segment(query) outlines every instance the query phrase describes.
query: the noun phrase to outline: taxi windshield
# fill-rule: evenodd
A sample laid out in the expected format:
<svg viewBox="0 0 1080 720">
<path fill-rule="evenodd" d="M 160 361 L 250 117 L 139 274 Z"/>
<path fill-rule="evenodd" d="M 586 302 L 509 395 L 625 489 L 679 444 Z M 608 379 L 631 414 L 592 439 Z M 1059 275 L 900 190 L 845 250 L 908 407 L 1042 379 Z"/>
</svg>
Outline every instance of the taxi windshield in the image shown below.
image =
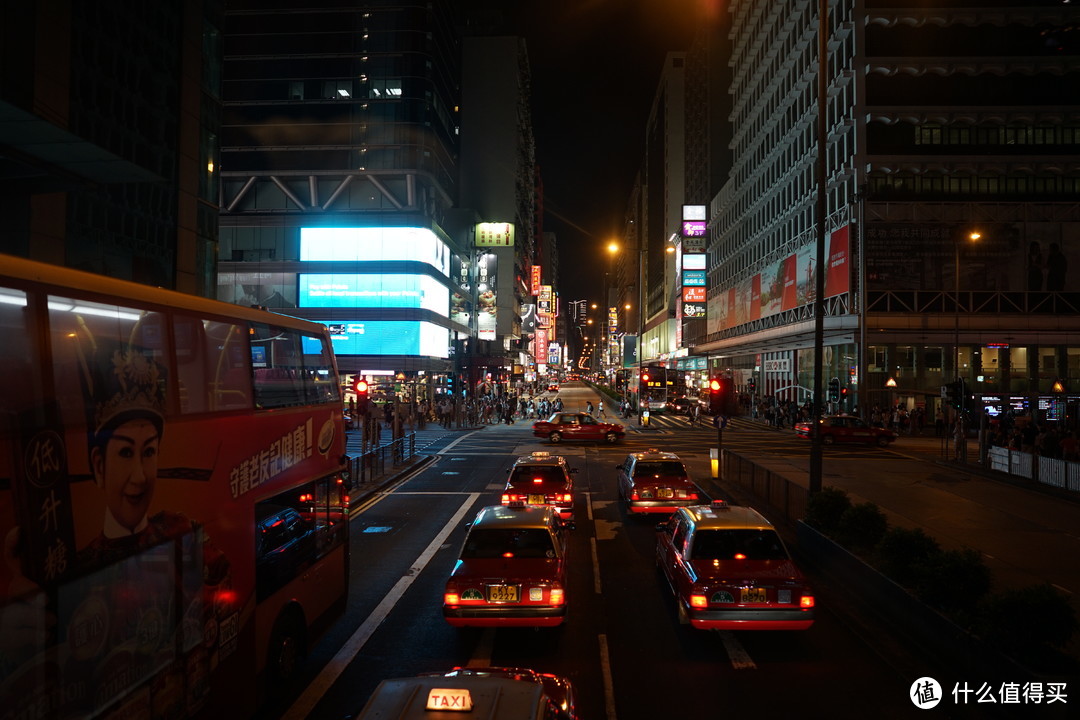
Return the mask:
<svg viewBox="0 0 1080 720">
<path fill-rule="evenodd" d="M 742 529 L 719 529 L 715 530 L 700 530 L 695 533 L 691 553 L 691 559 L 726 560 L 735 559 L 737 555 L 750 560 L 782 560 L 788 557 L 778 535 L 772 530 Z"/>
<path fill-rule="evenodd" d="M 549 531 L 542 528 L 492 528 L 488 529 L 476 529 L 469 534 L 461 554 L 461 559 L 481 559 L 503 557 L 532 558 L 554 558 L 556 554 Z"/>
<path fill-rule="evenodd" d="M 684 467 L 680 462 L 672 461 L 652 461 L 648 462 L 638 462 L 634 469 L 634 477 L 669 476 L 685 476 L 686 474 Z"/>
</svg>

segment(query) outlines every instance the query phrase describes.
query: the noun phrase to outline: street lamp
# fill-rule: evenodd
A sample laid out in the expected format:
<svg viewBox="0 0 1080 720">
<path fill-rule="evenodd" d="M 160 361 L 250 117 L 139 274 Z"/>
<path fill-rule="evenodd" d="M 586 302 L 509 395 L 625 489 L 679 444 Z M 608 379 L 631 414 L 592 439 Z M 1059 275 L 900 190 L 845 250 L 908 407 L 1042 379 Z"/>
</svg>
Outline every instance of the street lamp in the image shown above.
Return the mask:
<svg viewBox="0 0 1080 720">
<path fill-rule="evenodd" d="M 960 302 L 960 235 L 956 234 L 954 238 L 954 359 L 955 378 L 958 388 L 963 388 L 960 366 L 959 328 Z M 956 457 L 966 462 L 966 430 L 964 426 L 963 413 L 961 407 L 955 407 L 956 415 L 954 422 L 958 425 Z M 968 233 L 966 239 L 972 242 L 976 242 L 983 236 L 976 230 Z M 963 403 L 963 397 L 958 397 L 958 402 Z"/>
</svg>

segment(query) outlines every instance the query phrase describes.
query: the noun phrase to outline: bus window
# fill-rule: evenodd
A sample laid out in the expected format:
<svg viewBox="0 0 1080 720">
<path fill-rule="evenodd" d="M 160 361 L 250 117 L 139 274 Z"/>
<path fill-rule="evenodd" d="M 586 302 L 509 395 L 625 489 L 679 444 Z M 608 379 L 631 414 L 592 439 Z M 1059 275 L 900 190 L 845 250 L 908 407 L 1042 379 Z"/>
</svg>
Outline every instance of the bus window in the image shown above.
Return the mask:
<svg viewBox="0 0 1080 720">
<path fill-rule="evenodd" d="M 306 374 L 308 403 L 324 403 L 342 400 L 340 387 L 333 379 L 335 375 L 334 370 L 332 349 L 322 336 L 302 335 L 302 344 Z"/>
<path fill-rule="evenodd" d="M 306 404 L 303 357 L 299 333 L 281 328 L 257 323 L 252 325 L 254 332 L 251 340 L 252 362 L 254 370 L 254 388 L 257 407 L 266 408 L 288 407 Z"/>
<path fill-rule="evenodd" d="M 208 387 L 213 410 L 252 409 L 252 356 L 249 346 L 247 327 L 228 323 L 207 320 L 203 322 L 207 351 L 207 366 L 212 382 Z"/>
<path fill-rule="evenodd" d="M 207 376 L 207 366 L 202 322 L 196 318 L 185 315 L 174 315 L 172 319 L 179 403 L 179 409 L 182 414 L 208 412 L 211 408 L 209 395 L 212 385 Z"/>
</svg>

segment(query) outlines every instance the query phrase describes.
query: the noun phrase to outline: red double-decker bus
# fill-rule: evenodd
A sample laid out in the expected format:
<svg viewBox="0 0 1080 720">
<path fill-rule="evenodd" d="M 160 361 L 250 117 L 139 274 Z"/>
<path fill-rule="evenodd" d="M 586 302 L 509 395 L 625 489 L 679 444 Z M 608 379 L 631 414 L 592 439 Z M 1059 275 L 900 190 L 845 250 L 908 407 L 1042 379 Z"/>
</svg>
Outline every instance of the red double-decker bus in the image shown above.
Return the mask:
<svg viewBox="0 0 1080 720">
<path fill-rule="evenodd" d="M 306 649 L 345 609 L 348 571 L 348 508 L 343 407 L 337 370 L 326 328 L 306 321 L 0 255 L 0 531 L 5 561 L 0 566 L 0 718 L 59 717 L 161 718 L 251 716 L 259 703 L 259 688 L 291 677 Z"/>
</svg>

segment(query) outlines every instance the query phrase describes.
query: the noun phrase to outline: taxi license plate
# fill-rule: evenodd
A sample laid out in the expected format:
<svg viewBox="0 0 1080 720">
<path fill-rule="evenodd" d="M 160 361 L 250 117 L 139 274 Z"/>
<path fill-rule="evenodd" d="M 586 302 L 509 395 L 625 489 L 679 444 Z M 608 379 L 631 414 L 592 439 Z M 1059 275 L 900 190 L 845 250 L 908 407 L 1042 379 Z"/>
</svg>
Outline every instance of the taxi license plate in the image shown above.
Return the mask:
<svg viewBox="0 0 1080 720">
<path fill-rule="evenodd" d="M 767 602 L 767 594 L 765 588 L 740 588 L 740 603 L 763 603 Z"/>
<path fill-rule="evenodd" d="M 519 602 L 519 587 L 515 585 L 492 585 L 488 587 L 488 602 L 510 603 Z"/>
<path fill-rule="evenodd" d="M 534 494 L 530 494 L 528 497 L 528 504 L 539 505 L 545 504 L 545 499 L 544 495 Z"/>
<path fill-rule="evenodd" d="M 658 497 L 662 499 L 670 499 L 674 497 L 674 491 L 670 488 L 660 488 L 658 491 Z"/>
</svg>

